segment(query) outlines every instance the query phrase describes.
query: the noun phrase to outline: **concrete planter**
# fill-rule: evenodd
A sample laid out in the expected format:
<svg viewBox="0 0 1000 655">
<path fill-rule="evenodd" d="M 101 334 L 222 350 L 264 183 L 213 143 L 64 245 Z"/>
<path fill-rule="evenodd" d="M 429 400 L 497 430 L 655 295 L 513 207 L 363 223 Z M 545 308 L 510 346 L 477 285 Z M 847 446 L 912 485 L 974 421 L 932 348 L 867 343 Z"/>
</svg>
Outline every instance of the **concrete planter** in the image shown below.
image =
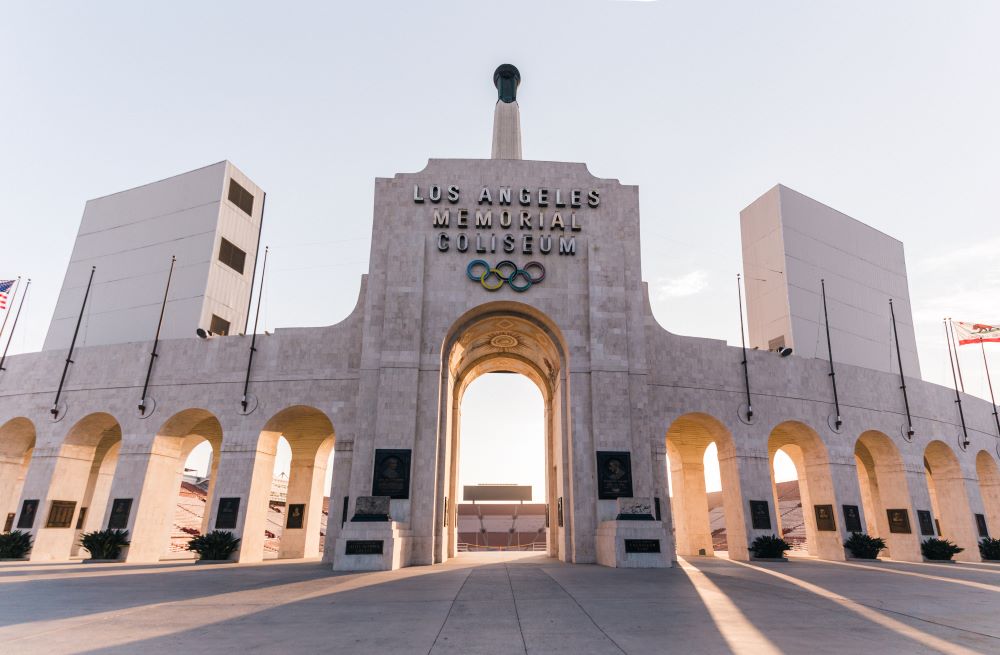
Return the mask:
<svg viewBox="0 0 1000 655">
<path fill-rule="evenodd" d="M 206 565 L 229 564 L 233 564 L 238 563 L 233 560 L 228 559 L 224 560 L 209 560 L 197 559 L 194 564 L 201 565 Z"/>
<path fill-rule="evenodd" d="M 0 558 L 0 562 L 12 562 L 25 561 L 29 561 L 29 557 L 24 557 L 22 558 Z"/>
<path fill-rule="evenodd" d="M 923 561 L 927 563 L 949 563 L 954 564 L 957 562 L 952 559 L 943 560 L 939 559 L 931 559 L 926 557 L 922 557 Z"/>
<path fill-rule="evenodd" d="M 95 564 L 118 563 L 124 563 L 124 559 L 98 559 L 90 558 L 88 559 L 81 560 L 81 563 L 86 564 Z"/>
<path fill-rule="evenodd" d="M 751 555 L 750 561 L 771 562 L 786 562 L 790 561 L 786 557 L 774 558 L 756 557 Z"/>
</svg>

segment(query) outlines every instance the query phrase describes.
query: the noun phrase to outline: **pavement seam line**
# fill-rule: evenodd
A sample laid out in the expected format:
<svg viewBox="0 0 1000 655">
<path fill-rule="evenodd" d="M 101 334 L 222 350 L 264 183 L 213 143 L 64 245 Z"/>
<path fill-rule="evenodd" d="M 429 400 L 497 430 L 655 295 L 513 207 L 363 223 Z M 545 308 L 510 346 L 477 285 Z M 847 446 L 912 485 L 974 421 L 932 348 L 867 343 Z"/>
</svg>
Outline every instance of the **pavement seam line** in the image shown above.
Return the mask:
<svg viewBox="0 0 1000 655">
<path fill-rule="evenodd" d="M 504 567 L 511 592 L 513 606 L 518 627 L 522 642 L 522 644 L 525 654 L 528 652 L 522 626 L 520 620 L 516 597 L 513 586 L 508 565 L 505 561 Z"/>
<path fill-rule="evenodd" d="M 428 655 L 430 655 L 434 649 L 452 612 L 457 601 L 470 577 L 475 569 L 474 568 L 470 568 L 463 582 L 452 601 L 440 628 L 439 629 L 431 646 L 428 651 Z"/>
<path fill-rule="evenodd" d="M 623 654 L 628 655 L 628 653 L 597 623 L 591 615 L 571 593 L 553 576 L 542 567 L 542 572 L 552 580 L 577 606 L 598 630 Z"/>
</svg>

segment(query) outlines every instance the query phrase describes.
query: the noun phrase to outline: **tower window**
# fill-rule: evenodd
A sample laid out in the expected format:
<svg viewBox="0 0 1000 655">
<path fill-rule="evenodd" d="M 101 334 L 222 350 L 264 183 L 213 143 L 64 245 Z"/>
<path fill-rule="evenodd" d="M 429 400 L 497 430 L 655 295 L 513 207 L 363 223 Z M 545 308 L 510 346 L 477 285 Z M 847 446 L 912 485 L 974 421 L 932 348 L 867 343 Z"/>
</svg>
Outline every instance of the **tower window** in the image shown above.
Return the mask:
<svg viewBox="0 0 1000 655">
<path fill-rule="evenodd" d="M 254 199 L 253 195 L 234 180 L 230 178 L 228 197 L 229 201 L 236 205 L 248 215 L 252 215 L 253 205 Z"/>
<path fill-rule="evenodd" d="M 222 237 L 219 252 L 219 261 L 225 264 L 242 275 L 244 271 L 246 255 L 245 252 L 226 239 Z"/>
<path fill-rule="evenodd" d="M 214 314 L 211 315 L 210 332 L 216 335 L 227 336 L 230 328 L 230 322 L 225 320 Z"/>
</svg>

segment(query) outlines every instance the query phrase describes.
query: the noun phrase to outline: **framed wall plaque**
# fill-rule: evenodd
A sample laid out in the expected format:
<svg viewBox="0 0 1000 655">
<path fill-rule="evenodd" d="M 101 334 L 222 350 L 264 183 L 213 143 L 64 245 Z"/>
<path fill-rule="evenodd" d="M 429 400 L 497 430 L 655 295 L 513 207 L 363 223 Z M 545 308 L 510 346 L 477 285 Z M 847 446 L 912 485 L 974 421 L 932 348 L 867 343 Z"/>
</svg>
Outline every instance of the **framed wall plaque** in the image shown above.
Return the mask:
<svg viewBox="0 0 1000 655">
<path fill-rule="evenodd" d="M 133 499 L 131 498 L 116 498 L 113 502 L 111 510 L 111 514 L 108 521 L 108 529 L 126 529 L 128 525 Z"/>
<path fill-rule="evenodd" d="M 848 532 L 862 532 L 863 530 L 861 523 L 860 511 L 858 506 L 850 505 L 842 505 L 845 527 Z"/>
<path fill-rule="evenodd" d="M 387 496 L 393 499 L 409 499 L 409 492 L 411 455 L 411 449 L 376 449 L 373 475 L 372 496 Z"/>
<path fill-rule="evenodd" d="M 13 525 L 16 513 L 8 513 L 5 522 L 3 532 L 9 532 L 13 529 Z"/>
<path fill-rule="evenodd" d="M 290 504 L 287 506 L 288 512 L 286 522 L 286 529 L 302 529 L 304 524 L 305 504 Z"/>
<path fill-rule="evenodd" d="M 345 547 L 345 555 L 379 555 L 383 554 L 384 544 L 384 540 L 347 540 Z"/>
<path fill-rule="evenodd" d="M 985 514 L 976 513 L 975 516 L 978 532 L 978 533 L 981 538 L 988 538 L 989 534 Z"/>
<path fill-rule="evenodd" d="M 907 509 L 886 509 L 889 527 L 891 533 L 909 534 L 912 532 Z"/>
<path fill-rule="evenodd" d="M 228 530 L 232 530 L 236 529 L 239 509 L 241 499 L 238 497 L 224 497 L 219 500 L 218 510 L 215 529 Z"/>
<path fill-rule="evenodd" d="M 772 529 L 769 510 L 769 505 L 767 501 L 763 500 L 749 500 L 752 525 L 752 529 L 767 530 Z"/>
<path fill-rule="evenodd" d="M 63 501 L 55 500 L 51 502 L 49 515 L 46 524 L 46 528 L 70 528 L 73 524 L 73 518 L 75 511 L 76 501 Z"/>
<path fill-rule="evenodd" d="M 661 552 L 660 543 L 660 539 L 624 539 L 625 553 L 657 553 Z"/>
<path fill-rule="evenodd" d="M 661 502 L 659 497 L 654 497 L 655 520 L 660 521 L 662 520 L 661 513 Z"/>
<path fill-rule="evenodd" d="M 563 506 L 563 498 L 559 497 L 557 500 L 557 523 L 558 527 L 564 527 Z"/>
<path fill-rule="evenodd" d="M 817 529 L 819 531 L 836 531 L 836 525 L 833 505 L 814 505 L 814 509 Z"/>
<path fill-rule="evenodd" d="M 918 521 L 921 535 L 926 536 L 934 536 L 935 534 L 934 523 L 931 512 L 928 510 L 917 510 Z"/>
<path fill-rule="evenodd" d="M 77 521 L 75 529 L 77 530 L 81 530 L 84 528 L 84 524 L 88 509 L 87 507 L 81 507 L 81 509 Z"/>
<path fill-rule="evenodd" d="M 30 529 L 33 527 L 39 503 L 39 500 L 35 499 L 23 501 L 21 512 L 17 525 L 18 529 Z"/>
<path fill-rule="evenodd" d="M 633 497 L 633 492 L 630 457 L 630 453 L 626 451 L 600 451 L 596 452 L 597 462 L 598 499 L 616 499 L 620 497 Z"/>
</svg>

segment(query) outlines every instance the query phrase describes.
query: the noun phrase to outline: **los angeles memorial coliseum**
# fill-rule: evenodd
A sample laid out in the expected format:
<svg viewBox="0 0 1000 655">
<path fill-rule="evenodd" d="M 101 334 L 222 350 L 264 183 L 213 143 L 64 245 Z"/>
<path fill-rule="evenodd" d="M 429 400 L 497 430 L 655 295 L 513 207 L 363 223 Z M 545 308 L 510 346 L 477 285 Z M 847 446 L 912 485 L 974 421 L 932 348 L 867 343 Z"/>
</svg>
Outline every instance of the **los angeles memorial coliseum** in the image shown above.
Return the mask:
<svg viewBox="0 0 1000 655">
<path fill-rule="evenodd" d="M 780 184 L 741 211 L 747 324 L 747 352 L 716 340 L 673 335 L 654 320 L 641 268 L 638 187 L 592 176 L 584 164 L 523 160 L 515 68 L 504 64 L 493 75 L 498 90 L 491 159 L 431 159 L 423 170 L 375 181 L 371 258 L 352 314 L 336 325 L 253 335 L 250 293 L 264 266 L 259 241 L 265 192 L 228 161 L 88 202 L 44 349 L 7 358 L 0 373 L 0 515 L 7 527 L 33 533 L 32 561 L 70 560 L 82 532 L 114 527 L 129 530 L 126 562 L 155 562 L 165 555 L 186 457 L 205 440 L 213 450 L 203 530 L 225 529 L 241 539 L 235 560 L 261 561 L 277 442 L 283 435 L 293 450 L 286 502 L 297 509 L 281 537 L 280 558 L 324 557 L 337 570 L 378 570 L 443 562 L 457 554 L 457 473 L 463 392 L 480 375 L 501 371 L 523 374 L 538 386 L 544 399 L 547 554 L 563 561 L 621 567 L 668 567 L 677 555 L 713 554 L 703 459 L 710 443 L 718 447 L 729 558 L 749 560 L 748 545 L 759 535 L 783 534 L 772 471 L 776 450 L 788 453 L 798 473 L 808 553 L 821 559 L 845 560 L 844 540 L 855 530 L 885 538 L 892 559 L 920 561 L 922 539 L 940 534 L 966 549 L 956 558 L 978 561 L 977 539 L 1000 534 L 1000 478 L 997 425 L 991 403 L 921 381 L 901 242 Z M 177 257 L 160 322 L 162 296 L 172 255 Z M 331 449 L 334 453 L 331 489 L 323 488 Z M 319 530 L 325 495 L 330 498 L 325 535 Z"/>
</svg>

